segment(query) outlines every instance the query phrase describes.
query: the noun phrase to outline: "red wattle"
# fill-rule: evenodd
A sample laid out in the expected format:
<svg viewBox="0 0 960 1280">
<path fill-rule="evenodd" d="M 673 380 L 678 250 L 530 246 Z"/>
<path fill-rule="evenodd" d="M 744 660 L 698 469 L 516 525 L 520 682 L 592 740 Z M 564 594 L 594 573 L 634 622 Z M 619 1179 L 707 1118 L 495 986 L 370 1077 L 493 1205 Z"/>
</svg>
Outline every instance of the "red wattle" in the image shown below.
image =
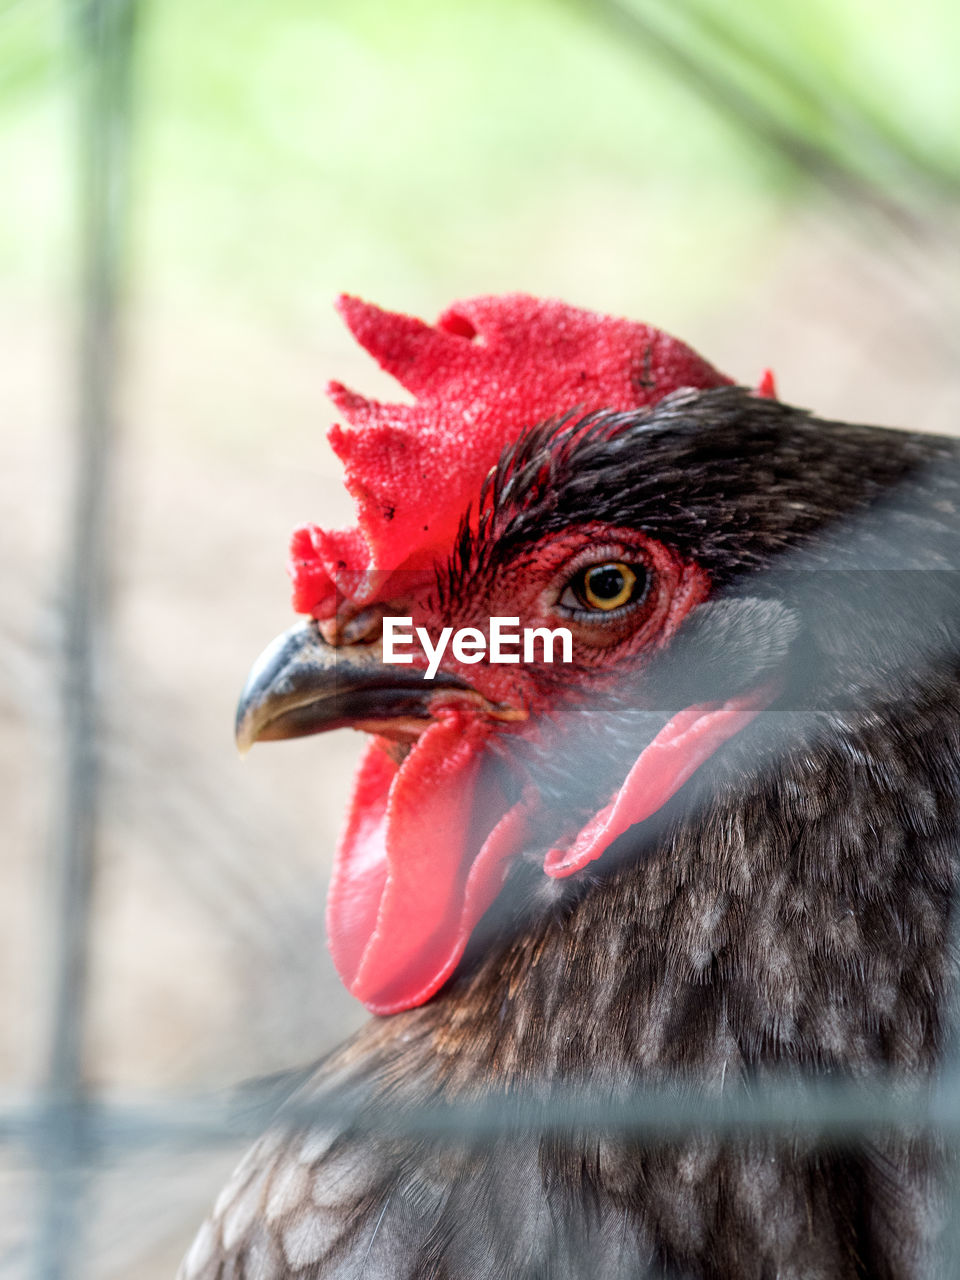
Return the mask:
<svg viewBox="0 0 960 1280">
<path fill-rule="evenodd" d="M 327 924 L 329 943 L 336 967 L 346 986 L 351 988 L 377 924 L 377 916 L 388 872 L 386 856 L 386 813 L 389 790 L 399 770 L 379 739 L 369 743 L 357 772 L 346 824 L 339 840 L 327 905 Z"/>
<path fill-rule="evenodd" d="M 511 807 L 480 769 L 492 725 L 453 706 L 444 706 L 398 767 L 379 738 L 371 744 L 359 768 L 346 826 L 337 851 L 327 915 L 329 942 L 336 966 L 347 988 L 374 1013 L 390 1014 L 425 1003 L 453 973 L 478 922 L 498 896 L 510 861 L 534 834 L 540 799 L 531 788 Z M 694 705 L 675 715 L 640 755 L 613 799 L 583 827 L 569 847 L 551 849 L 544 861 L 544 871 L 553 878 L 568 877 L 599 857 L 621 833 L 655 813 L 725 741 L 744 728 L 775 695 L 775 686 L 768 685 L 726 702 Z"/>
<path fill-rule="evenodd" d="M 361 765 L 347 823 L 338 851 L 328 904 L 328 931 L 335 964 L 349 990 L 375 1012 L 389 1013 L 421 1003 L 440 986 L 460 958 L 471 929 L 497 892 L 485 877 L 470 879 L 472 860 L 468 846 L 482 743 L 491 731 L 483 722 L 444 707 L 398 769 L 378 742 L 372 744 Z"/>
<path fill-rule="evenodd" d="M 614 840 L 633 825 L 644 820 L 661 808 L 723 743 L 748 725 L 773 698 L 776 690 L 768 685 L 722 703 L 709 703 L 690 706 L 674 716 L 641 753 L 612 800 L 585 825 L 569 847 L 551 849 L 544 859 L 544 872 L 554 878 L 563 878 L 573 874 L 601 856 Z"/>
</svg>

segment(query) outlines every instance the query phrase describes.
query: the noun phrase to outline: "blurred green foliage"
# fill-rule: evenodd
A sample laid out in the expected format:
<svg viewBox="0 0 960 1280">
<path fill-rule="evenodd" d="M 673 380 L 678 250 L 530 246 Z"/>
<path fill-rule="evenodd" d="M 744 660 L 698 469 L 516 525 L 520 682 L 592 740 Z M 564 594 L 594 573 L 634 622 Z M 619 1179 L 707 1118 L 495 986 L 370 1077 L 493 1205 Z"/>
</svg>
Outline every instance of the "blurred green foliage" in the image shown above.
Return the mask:
<svg viewBox="0 0 960 1280">
<path fill-rule="evenodd" d="M 461 293 L 524 287 L 618 308 L 652 292 L 662 323 L 753 269 L 764 238 L 790 206 L 827 190 L 854 202 L 880 194 L 914 206 L 953 191 L 960 168 L 960 78 L 956 74 L 960 11 L 950 0 L 764 0 L 595 3 L 554 0 L 406 0 L 396 6 L 370 0 L 152 0 L 141 21 L 134 246 L 141 287 L 207 300 L 212 296 L 310 316 L 341 286 L 408 305 L 433 307 L 436 280 Z M 70 56 L 67 10 L 46 0 L 19 0 L 0 7 L 0 162 L 7 179 L 0 233 L 0 265 L 9 281 L 50 273 L 62 256 L 70 223 Z"/>
</svg>

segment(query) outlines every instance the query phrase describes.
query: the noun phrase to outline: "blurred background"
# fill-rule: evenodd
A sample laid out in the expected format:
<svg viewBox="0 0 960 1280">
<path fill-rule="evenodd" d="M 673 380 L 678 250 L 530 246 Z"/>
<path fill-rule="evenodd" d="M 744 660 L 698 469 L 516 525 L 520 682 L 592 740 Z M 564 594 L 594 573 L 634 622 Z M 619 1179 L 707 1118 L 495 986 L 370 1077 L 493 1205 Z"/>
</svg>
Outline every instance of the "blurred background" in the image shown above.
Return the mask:
<svg viewBox="0 0 960 1280">
<path fill-rule="evenodd" d="M 342 332 L 330 304 L 341 289 L 432 319 L 454 298 L 519 289 L 654 323 L 678 335 L 748 384 L 772 365 L 781 397 L 831 416 L 952 433 L 960 420 L 958 201 L 960 194 L 960 10 L 948 0 L 598 0 L 410 0 L 406 3 L 195 0 L 0 0 L 0 573 L 0 998 L 0 1276 L 168 1278 L 246 1140 L 173 1138 L 161 1122 L 198 1097 L 223 1095 L 240 1080 L 310 1062 L 364 1018 L 336 980 L 324 946 L 323 910 L 330 855 L 361 742 L 350 733 L 259 748 L 242 764 L 231 747 L 234 702 L 253 658 L 291 619 L 284 565 L 288 533 L 298 522 L 345 523 L 351 514 L 323 434 L 333 415 L 322 390 L 331 376 L 383 397 L 392 386 Z"/>
</svg>

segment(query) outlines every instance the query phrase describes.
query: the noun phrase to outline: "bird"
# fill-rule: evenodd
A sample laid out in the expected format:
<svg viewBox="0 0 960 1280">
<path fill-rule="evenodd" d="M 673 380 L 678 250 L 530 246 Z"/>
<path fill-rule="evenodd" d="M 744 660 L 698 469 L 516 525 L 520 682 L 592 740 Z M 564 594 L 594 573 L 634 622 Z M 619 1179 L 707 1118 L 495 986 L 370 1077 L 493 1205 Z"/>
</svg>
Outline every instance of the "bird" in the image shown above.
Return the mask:
<svg viewBox="0 0 960 1280">
<path fill-rule="evenodd" d="M 741 1132 L 694 1125 L 661 1133 L 559 1115 L 573 1099 L 627 1110 L 642 1089 L 707 1100 L 785 1080 L 931 1088 L 949 1051 L 954 955 L 950 929 L 960 819 L 960 448 L 950 438 L 824 419 L 780 400 L 769 371 L 755 388 L 735 383 L 683 343 L 650 326 L 519 293 L 456 302 L 432 324 L 346 295 L 337 304 L 352 334 L 412 396 L 412 404 L 380 404 L 332 382 L 329 393 L 348 424 L 330 429 L 359 518 L 348 531 L 301 525 L 290 544 L 296 622 L 256 662 L 237 708 L 240 746 L 350 727 L 369 735 L 337 851 L 328 902 L 328 941 L 343 984 L 375 1015 L 350 1041 L 282 1084 L 276 1113 L 217 1201 L 180 1269 L 180 1280 L 675 1278 L 706 1280 L 918 1278 L 937 1274 L 948 1162 L 937 1135 L 888 1125 L 840 1138 L 804 1128 Z M 419 633 L 437 650 L 445 627 L 449 640 L 429 680 Z M 384 634 L 403 624 L 409 647 L 387 661 Z M 562 1108 L 549 1126 L 525 1122 L 524 1106 Z"/>
</svg>

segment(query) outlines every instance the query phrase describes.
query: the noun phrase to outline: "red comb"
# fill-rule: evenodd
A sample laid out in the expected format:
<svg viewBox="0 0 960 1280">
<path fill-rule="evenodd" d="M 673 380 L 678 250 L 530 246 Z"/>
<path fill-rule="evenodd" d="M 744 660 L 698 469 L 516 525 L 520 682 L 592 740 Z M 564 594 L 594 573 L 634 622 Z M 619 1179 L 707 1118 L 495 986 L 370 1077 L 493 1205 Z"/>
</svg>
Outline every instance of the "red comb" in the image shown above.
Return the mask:
<svg viewBox="0 0 960 1280">
<path fill-rule="evenodd" d="M 761 398 L 777 399 L 777 391 L 774 372 L 767 367 L 762 374 L 756 390 L 756 395 Z"/>
<path fill-rule="evenodd" d="M 680 387 L 711 388 L 731 382 L 684 344 L 651 327 L 520 294 L 476 298 L 453 304 L 434 326 L 344 295 L 337 307 L 357 341 L 416 399 L 413 405 L 379 404 L 332 382 L 328 393 L 351 427 L 333 426 L 327 438 L 345 466 L 345 482 L 357 505 L 359 528 L 331 533 L 309 524 L 296 530 L 290 551 L 295 610 L 324 618 L 334 611 L 336 591 L 362 602 L 387 571 L 426 569 L 449 546 L 464 512 L 506 445 L 525 429 L 568 411 L 625 410 L 653 404 Z"/>
</svg>

